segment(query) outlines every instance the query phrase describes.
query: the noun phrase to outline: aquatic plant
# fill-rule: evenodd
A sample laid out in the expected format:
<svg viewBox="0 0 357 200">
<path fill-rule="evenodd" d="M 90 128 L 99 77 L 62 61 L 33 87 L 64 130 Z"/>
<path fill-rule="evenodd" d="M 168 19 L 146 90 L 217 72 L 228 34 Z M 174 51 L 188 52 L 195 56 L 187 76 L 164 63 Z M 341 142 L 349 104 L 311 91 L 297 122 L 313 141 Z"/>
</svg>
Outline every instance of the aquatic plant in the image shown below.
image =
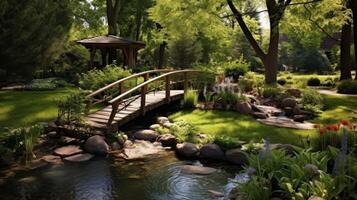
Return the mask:
<svg viewBox="0 0 357 200">
<path fill-rule="evenodd" d="M 183 105 L 186 108 L 195 108 L 197 104 L 198 100 L 198 92 L 195 90 L 190 89 L 190 90 L 187 91 L 184 96 Z"/>
</svg>

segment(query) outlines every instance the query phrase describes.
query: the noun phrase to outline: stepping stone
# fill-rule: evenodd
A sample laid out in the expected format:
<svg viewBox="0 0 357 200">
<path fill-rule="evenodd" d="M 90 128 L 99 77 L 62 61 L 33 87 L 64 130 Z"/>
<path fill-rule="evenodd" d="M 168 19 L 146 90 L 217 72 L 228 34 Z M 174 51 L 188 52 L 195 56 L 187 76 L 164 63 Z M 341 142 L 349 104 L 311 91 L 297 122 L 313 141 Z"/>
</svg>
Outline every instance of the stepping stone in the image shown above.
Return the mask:
<svg viewBox="0 0 357 200">
<path fill-rule="evenodd" d="M 216 169 L 208 167 L 197 166 L 193 165 L 183 165 L 181 169 L 182 172 L 188 174 L 206 175 L 212 174 L 213 173 L 217 171 Z"/>
<path fill-rule="evenodd" d="M 54 154 L 62 157 L 66 157 L 77 154 L 81 153 L 84 151 L 78 146 L 73 145 L 69 145 L 67 146 L 61 147 L 54 150 Z"/>
<path fill-rule="evenodd" d="M 48 163 L 54 164 L 58 164 L 62 163 L 61 157 L 59 156 L 51 155 L 48 155 L 44 156 L 40 159 Z"/>
<path fill-rule="evenodd" d="M 301 123 L 302 122 L 296 122 L 289 118 L 285 117 L 270 117 L 266 119 L 258 119 L 257 121 L 261 122 L 262 124 L 275 126 L 280 127 L 298 129 L 305 130 L 314 129 L 314 124 L 309 122 L 305 122 Z"/>
<path fill-rule="evenodd" d="M 93 158 L 95 156 L 93 155 L 88 153 L 84 153 L 82 154 L 78 154 L 64 158 L 65 161 L 76 162 L 84 162 L 89 160 Z"/>
</svg>

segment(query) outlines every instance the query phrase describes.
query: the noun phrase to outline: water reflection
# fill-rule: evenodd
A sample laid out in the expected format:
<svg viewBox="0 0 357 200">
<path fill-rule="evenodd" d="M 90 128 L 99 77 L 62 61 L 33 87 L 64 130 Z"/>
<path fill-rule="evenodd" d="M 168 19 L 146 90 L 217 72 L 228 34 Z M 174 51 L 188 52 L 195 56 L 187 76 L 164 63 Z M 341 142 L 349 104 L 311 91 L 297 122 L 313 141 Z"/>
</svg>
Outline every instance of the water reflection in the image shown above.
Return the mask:
<svg viewBox="0 0 357 200">
<path fill-rule="evenodd" d="M 172 154 L 163 157 L 153 158 L 146 161 L 128 163 L 102 158 L 97 158 L 91 161 L 83 163 L 67 163 L 63 165 L 51 166 L 47 168 L 21 174 L 13 178 L 8 180 L 5 184 L 0 186 L 0 199 L 12 200 L 13 199 L 39 200 L 43 199 L 74 200 L 113 200 L 191 200 L 216 199 L 209 194 L 208 190 L 213 190 L 223 192 L 228 182 L 228 178 L 233 178 L 234 174 L 222 169 L 213 174 L 204 176 L 191 174 L 185 174 L 181 172 L 181 166 L 187 164 L 200 164 L 191 162 L 177 160 Z"/>
</svg>

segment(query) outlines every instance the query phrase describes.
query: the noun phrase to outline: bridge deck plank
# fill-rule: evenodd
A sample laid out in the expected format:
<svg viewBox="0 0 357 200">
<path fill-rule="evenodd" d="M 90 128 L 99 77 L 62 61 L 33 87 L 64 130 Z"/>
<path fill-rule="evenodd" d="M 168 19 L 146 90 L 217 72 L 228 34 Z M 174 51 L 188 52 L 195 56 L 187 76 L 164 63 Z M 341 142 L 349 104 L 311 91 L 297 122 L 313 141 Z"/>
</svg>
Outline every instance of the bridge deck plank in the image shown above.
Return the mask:
<svg viewBox="0 0 357 200">
<path fill-rule="evenodd" d="M 116 114 L 110 128 L 112 129 L 114 126 L 116 129 L 119 127 L 141 115 L 141 99 L 142 98 L 138 97 L 125 108 L 121 105 L 119 106 L 119 110 Z M 111 113 L 112 109 L 110 105 L 100 110 L 88 115 L 85 119 L 88 125 L 94 128 L 103 129 L 107 129 L 107 123 Z M 146 95 L 145 100 L 145 111 L 149 111 L 154 109 L 162 105 L 167 103 L 166 98 L 165 91 L 157 91 L 155 92 L 151 92 Z M 184 90 L 170 90 L 170 100 L 176 100 L 183 97 Z"/>
</svg>

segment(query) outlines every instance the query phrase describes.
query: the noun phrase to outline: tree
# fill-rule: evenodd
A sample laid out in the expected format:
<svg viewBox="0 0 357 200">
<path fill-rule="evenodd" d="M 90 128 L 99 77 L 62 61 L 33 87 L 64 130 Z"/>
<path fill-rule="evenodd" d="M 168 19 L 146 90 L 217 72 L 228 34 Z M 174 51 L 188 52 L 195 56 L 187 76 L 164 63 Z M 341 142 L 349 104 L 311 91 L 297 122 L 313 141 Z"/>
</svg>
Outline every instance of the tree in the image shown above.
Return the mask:
<svg viewBox="0 0 357 200">
<path fill-rule="evenodd" d="M 114 0 L 114 4 L 113 5 L 113 0 L 106 0 L 107 17 L 108 27 L 108 34 L 112 35 L 116 35 L 118 34 L 117 23 L 119 13 L 123 3 L 123 0 Z"/>
<path fill-rule="evenodd" d="M 352 9 L 353 17 L 353 36 L 354 40 L 355 62 L 355 68 L 356 72 L 355 76 L 355 80 L 357 80 L 357 49 L 357 1 L 355 0 L 349 0 L 349 4 L 351 11 Z"/>
<path fill-rule="evenodd" d="M 228 5 L 247 39 L 250 43 L 252 47 L 257 55 L 262 61 L 264 65 L 265 71 L 265 82 L 268 84 L 275 83 L 277 79 L 278 52 L 279 40 L 279 23 L 282 17 L 287 6 L 290 4 L 291 0 L 280 0 L 277 2 L 274 0 L 266 0 L 267 11 L 269 16 L 270 26 L 270 36 L 268 49 L 267 53 L 264 52 L 254 37 L 243 19 L 242 13 L 238 11 L 234 4 L 233 4 L 232 0 L 227 0 Z"/>
<path fill-rule="evenodd" d="M 70 0 L 59 1 L 35 0 L 30 1 L 12 0 L 2 0 L 0 6 L 0 50 L 1 69 L 6 71 L 6 77 L 11 79 L 12 74 L 19 75 L 30 78 L 36 68 L 46 65 L 55 57 L 61 53 L 60 49 L 67 39 L 68 33 L 72 23 L 72 15 L 70 7 Z"/>
</svg>

